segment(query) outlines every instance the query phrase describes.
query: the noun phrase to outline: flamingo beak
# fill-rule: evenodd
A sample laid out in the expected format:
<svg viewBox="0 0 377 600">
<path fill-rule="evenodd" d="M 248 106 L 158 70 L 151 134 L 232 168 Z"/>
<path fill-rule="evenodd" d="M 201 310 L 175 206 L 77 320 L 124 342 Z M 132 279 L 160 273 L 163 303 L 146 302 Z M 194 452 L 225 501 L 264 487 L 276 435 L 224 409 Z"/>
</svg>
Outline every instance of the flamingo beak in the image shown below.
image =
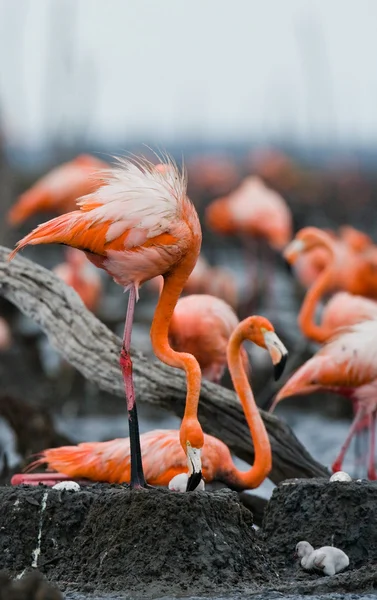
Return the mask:
<svg viewBox="0 0 377 600">
<path fill-rule="evenodd" d="M 266 347 L 270 354 L 274 367 L 274 377 L 276 381 L 280 378 L 284 370 L 288 355 L 288 351 L 274 331 L 265 331 L 263 334 Z"/>
<path fill-rule="evenodd" d="M 305 243 L 301 240 L 295 239 L 286 247 L 282 255 L 289 264 L 294 264 L 298 257 L 305 249 Z"/>
<path fill-rule="evenodd" d="M 194 491 L 199 485 L 202 479 L 201 449 L 195 448 L 188 444 L 187 445 L 187 455 L 189 466 L 189 477 L 187 483 L 186 491 Z"/>
</svg>

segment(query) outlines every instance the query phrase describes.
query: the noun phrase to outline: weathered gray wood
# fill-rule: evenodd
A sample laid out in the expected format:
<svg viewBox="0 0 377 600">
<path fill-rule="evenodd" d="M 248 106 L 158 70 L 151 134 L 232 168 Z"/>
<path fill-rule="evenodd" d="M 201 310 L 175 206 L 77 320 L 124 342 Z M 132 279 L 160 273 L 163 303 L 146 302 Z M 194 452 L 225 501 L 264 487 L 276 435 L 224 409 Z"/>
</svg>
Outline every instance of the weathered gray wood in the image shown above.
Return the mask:
<svg viewBox="0 0 377 600">
<path fill-rule="evenodd" d="M 11 263 L 6 260 L 10 250 L 0 246 L 0 294 L 17 306 L 19 310 L 39 324 L 49 337 L 51 343 L 63 356 L 87 378 L 94 382 L 102 389 L 120 396 L 124 395 L 123 383 L 118 362 L 121 344 L 121 340 L 85 308 L 79 296 L 48 270 L 18 255 Z M 234 393 L 220 386 L 203 381 L 200 401 L 199 418 L 205 431 L 222 439 L 238 456 L 251 463 L 254 457 L 252 444 L 239 400 Z M 132 352 L 134 377 L 138 402 L 146 402 L 172 411 L 179 416 L 183 415 L 185 399 L 185 379 L 183 373 L 159 362 L 148 360 L 134 348 Z M 329 473 L 326 469 L 312 458 L 286 424 L 277 417 L 261 411 L 271 442 L 273 454 L 273 467 L 270 477 L 275 484 L 287 478 L 323 476 Z"/>
</svg>

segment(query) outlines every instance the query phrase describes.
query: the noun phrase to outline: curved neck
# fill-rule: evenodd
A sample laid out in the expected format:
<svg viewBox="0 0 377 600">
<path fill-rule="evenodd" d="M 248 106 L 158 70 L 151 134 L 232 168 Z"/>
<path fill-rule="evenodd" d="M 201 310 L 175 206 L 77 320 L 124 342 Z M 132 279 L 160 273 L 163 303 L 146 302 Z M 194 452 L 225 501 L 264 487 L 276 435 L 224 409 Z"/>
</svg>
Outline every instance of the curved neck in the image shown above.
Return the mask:
<svg viewBox="0 0 377 600">
<path fill-rule="evenodd" d="M 242 333 L 236 330 L 230 339 L 227 350 L 228 364 L 234 387 L 242 405 L 245 416 L 250 432 L 254 447 L 254 464 L 248 471 L 244 472 L 239 471 L 232 462 L 232 469 L 227 474 L 226 479 L 236 488 L 245 489 L 258 487 L 264 480 L 272 469 L 272 456 L 269 438 L 257 406 L 244 368 L 241 351 L 241 345 L 245 338 Z"/>
<path fill-rule="evenodd" d="M 190 256 L 185 259 L 183 259 L 178 268 L 164 277 L 164 283 L 155 312 L 150 332 L 152 345 L 155 355 L 163 362 L 172 367 L 183 369 L 185 371 L 187 379 L 187 389 L 184 419 L 192 418 L 197 419 L 197 413 L 201 384 L 201 372 L 199 364 L 195 357 L 187 353 L 177 352 L 170 346 L 168 338 L 169 326 L 178 300 L 182 291 L 183 287 L 189 276 L 195 263 Z"/>
<path fill-rule="evenodd" d="M 303 334 L 308 338 L 320 343 L 324 342 L 332 335 L 332 330 L 322 325 L 315 324 L 315 311 L 321 299 L 327 291 L 334 287 L 336 254 L 334 244 L 329 240 L 324 237 L 320 244 L 330 251 L 330 261 L 327 267 L 319 275 L 314 283 L 307 292 L 301 307 L 298 319 L 298 323 Z"/>
</svg>

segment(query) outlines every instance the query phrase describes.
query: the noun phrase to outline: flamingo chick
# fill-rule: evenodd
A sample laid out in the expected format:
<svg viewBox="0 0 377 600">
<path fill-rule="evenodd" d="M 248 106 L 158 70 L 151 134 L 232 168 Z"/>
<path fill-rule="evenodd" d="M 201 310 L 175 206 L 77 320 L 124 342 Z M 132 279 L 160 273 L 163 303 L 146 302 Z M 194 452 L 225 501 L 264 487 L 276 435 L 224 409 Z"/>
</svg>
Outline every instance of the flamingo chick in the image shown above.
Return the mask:
<svg viewBox="0 0 377 600">
<path fill-rule="evenodd" d="M 94 192 L 103 182 L 103 175 L 102 171 L 108 169 L 109 165 L 103 161 L 90 155 L 82 154 L 74 159 L 55 168 L 39 180 L 28 190 L 21 195 L 15 205 L 11 207 L 8 216 L 8 222 L 13 226 L 19 226 L 32 215 L 42 212 L 54 212 L 62 214 L 76 209 L 76 200 L 82 196 Z"/>
<path fill-rule="evenodd" d="M 368 478 L 377 479 L 374 460 L 375 448 L 375 428 L 377 408 L 376 392 L 377 388 L 377 320 L 372 320 L 359 323 L 338 332 L 309 360 L 295 372 L 278 393 L 270 410 L 272 411 L 281 400 L 291 396 L 309 394 L 321 390 L 325 390 L 340 394 L 352 400 L 356 406 L 356 413 L 349 432 L 339 454 L 332 467 L 333 472 L 340 471 L 344 457 L 354 435 L 358 430 L 360 424 L 366 416 L 369 420 L 371 434 L 368 465 Z"/>
<path fill-rule="evenodd" d="M 254 446 L 255 460 L 253 466 L 246 472 L 239 471 L 233 463 L 229 449 L 223 442 L 212 436 L 205 434 L 202 455 L 203 476 L 206 482 L 220 480 L 233 489 L 240 490 L 254 488 L 260 485 L 268 475 L 272 466 L 271 448 L 268 436 L 253 395 L 242 361 L 241 348 L 243 341 L 247 339 L 268 350 L 274 365 L 276 378 L 280 375 L 287 359 L 287 352 L 268 320 L 262 317 L 254 316 L 243 320 L 232 333 L 227 350 L 229 368 L 234 386 L 241 402 Z M 83 443 L 76 446 L 70 446 L 49 449 L 42 452 L 40 457 L 32 464 L 31 469 L 47 462 L 48 468 L 61 473 L 51 475 L 55 483 L 61 476 L 64 481 L 68 477 L 75 479 L 81 478 L 112 483 L 128 482 L 130 478 L 130 444 L 127 438 L 104 442 Z M 141 448 L 146 479 L 151 484 L 181 488 L 184 472 L 189 481 L 194 468 L 192 464 L 187 470 L 187 460 L 180 444 L 179 432 L 174 430 L 160 430 L 141 434 Z M 29 476 L 34 484 L 39 475 L 23 475 L 21 481 L 26 484 Z M 43 474 L 40 481 L 52 482 L 48 475 Z M 20 483 L 20 476 L 17 475 L 14 483 Z M 193 489 L 199 485 L 200 480 L 195 482 Z"/>
<path fill-rule="evenodd" d="M 301 559 L 300 564 L 306 570 L 311 570 L 316 569 L 321 570 L 324 574 L 329 576 L 334 575 L 349 566 L 349 558 L 343 551 L 335 547 L 329 546 L 322 547 L 316 550 L 306 541 L 300 541 L 296 546 L 296 550 L 297 556 Z"/>
<path fill-rule="evenodd" d="M 188 352 L 194 355 L 198 361 L 201 368 L 203 377 L 215 383 L 220 383 L 227 364 L 227 344 L 232 333 L 239 323 L 237 316 L 233 310 L 226 302 L 214 296 L 202 294 L 197 295 L 193 294 L 179 299 L 169 327 L 169 341 L 175 350 L 181 352 Z M 248 361 L 246 352 L 242 348 L 243 364 L 247 365 Z"/>
<path fill-rule="evenodd" d="M 27 245 L 55 243 L 64 244 L 84 251 L 89 260 L 98 267 L 105 269 L 120 286 L 129 291 L 129 299 L 120 362 L 124 380 L 127 402 L 131 451 L 131 487 L 146 487 L 143 471 L 130 351 L 132 326 L 135 306 L 141 284 L 156 276 L 163 275 L 164 284 L 155 312 L 151 328 L 152 347 L 157 357 L 170 366 L 185 370 L 187 381 L 186 407 L 180 430 L 180 439 L 190 466 L 194 466 L 193 475 L 187 487 L 196 486 L 201 478 L 201 451 L 203 444 L 203 433 L 197 417 L 197 412 L 201 382 L 201 372 L 197 361 L 191 354 L 175 352 L 168 343 L 169 324 L 183 287 L 194 267 L 199 255 L 202 236 L 198 216 L 186 193 L 186 179 L 171 160 L 161 169 L 143 159 L 134 161 L 119 159 L 119 164 L 108 171 L 103 186 L 78 201 L 79 210 L 65 214 L 40 225 L 18 243 L 10 258 Z"/>
</svg>

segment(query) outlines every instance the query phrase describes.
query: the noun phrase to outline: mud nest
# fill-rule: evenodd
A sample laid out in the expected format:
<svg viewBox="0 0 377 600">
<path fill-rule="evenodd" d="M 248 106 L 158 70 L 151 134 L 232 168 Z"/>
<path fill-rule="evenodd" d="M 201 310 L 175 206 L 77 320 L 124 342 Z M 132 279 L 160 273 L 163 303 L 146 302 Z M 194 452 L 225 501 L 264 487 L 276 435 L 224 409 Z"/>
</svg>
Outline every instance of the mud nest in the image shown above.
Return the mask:
<svg viewBox="0 0 377 600">
<path fill-rule="evenodd" d="M 270 561 L 261 548 L 253 528 L 251 513 L 240 504 L 237 494 L 228 490 L 184 494 L 172 493 L 165 490 L 131 491 L 128 487 L 97 484 L 77 492 L 61 492 L 42 486 L 35 488 L 28 486 L 6 487 L 0 488 L 0 569 L 7 569 L 14 577 L 33 565 L 41 571 L 49 581 L 56 583 L 61 590 L 74 589 L 81 591 L 118 591 L 139 592 L 149 596 L 215 593 L 245 589 L 258 592 L 263 585 L 273 584 L 276 578 L 270 567 Z"/>
<path fill-rule="evenodd" d="M 279 561 L 280 566 L 291 566 L 295 563 L 294 550 L 297 543 L 301 540 L 307 540 L 315 547 L 333 545 L 343 550 L 349 556 L 351 568 L 358 568 L 368 563 L 377 562 L 377 528 L 373 526 L 377 519 L 377 482 L 363 480 L 348 482 L 331 482 L 327 479 L 303 479 L 301 480 L 288 480 L 275 489 L 264 518 L 263 527 L 263 539 L 270 556 Z"/>
</svg>

